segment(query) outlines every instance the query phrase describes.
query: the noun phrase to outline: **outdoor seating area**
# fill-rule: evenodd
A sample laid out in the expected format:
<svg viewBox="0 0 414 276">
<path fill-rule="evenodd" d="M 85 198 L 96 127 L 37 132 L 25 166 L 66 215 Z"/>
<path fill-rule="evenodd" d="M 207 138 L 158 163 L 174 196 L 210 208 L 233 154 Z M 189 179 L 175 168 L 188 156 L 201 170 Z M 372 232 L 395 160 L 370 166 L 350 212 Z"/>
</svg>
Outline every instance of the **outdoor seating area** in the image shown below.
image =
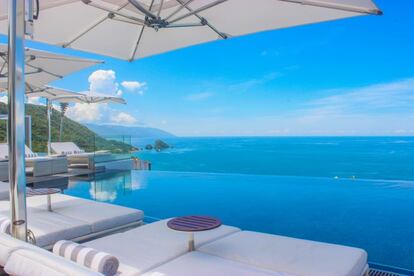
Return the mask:
<svg viewBox="0 0 414 276">
<path fill-rule="evenodd" d="M 63 269 L 67 267 L 78 267 L 79 271 L 87 271 L 88 267 L 78 263 L 76 254 L 81 254 L 81 249 L 88 248 L 107 254 L 116 259 L 118 265 L 113 273 L 103 275 L 150 275 L 285 275 L 312 275 L 329 276 L 368 275 L 367 254 L 361 249 L 283 237 L 255 232 L 243 231 L 235 227 L 224 225 L 216 229 L 195 234 L 195 250 L 190 252 L 187 248 L 188 234 L 171 230 L 167 226 L 167 220 L 163 220 L 120 233 L 111 235 L 84 243 L 77 252 L 75 243 L 58 242 L 53 249 L 54 255 L 49 252 L 24 244 L 24 248 L 32 253 L 41 255 L 40 262 L 33 270 L 54 269 L 54 259 L 58 259 L 62 262 L 67 262 Z M 15 256 L 16 252 L 8 255 L 4 254 L 0 260 L 7 273 L 21 275 L 22 268 L 15 265 L 19 258 L 25 260 L 24 254 Z M 0 246 L 12 252 L 13 248 L 21 248 L 20 242 L 6 237 L 2 233 L 0 240 Z M 104 273 L 102 268 L 94 271 Z"/>
<path fill-rule="evenodd" d="M 54 153 L 64 155 L 68 158 L 68 165 L 73 168 L 83 168 L 94 169 L 96 163 L 107 161 L 111 160 L 111 153 L 107 151 L 86 152 L 80 148 L 73 142 L 51 142 L 51 148 Z"/>
<path fill-rule="evenodd" d="M 262 59 L 265 69 L 253 73 L 247 69 L 256 67 L 246 63 L 241 72 L 230 68 L 233 62 L 226 51 L 209 65 L 191 59 L 183 76 L 201 81 L 195 86 L 186 79 L 181 86 L 170 67 L 160 72 L 144 63 L 137 73 L 129 69 L 127 75 L 115 77 L 115 70 L 124 66 L 119 62 L 112 68 L 94 68 L 101 75 L 88 78 L 89 86 L 86 91 L 73 91 L 69 89 L 85 89 L 84 75 L 62 80 L 71 74 L 103 63 L 96 60 L 71 57 L 25 47 L 25 40 L 42 49 L 81 52 L 82 56 L 105 55 L 111 63 L 116 58 L 128 62 L 200 44 L 269 31 L 369 15 L 382 15 L 380 8 L 371 0 L 260 0 L 256 1 L 204 0 L 193 1 L 165 0 L 72 0 L 68 1 L 0 0 L 0 34 L 8 44 L 0 44 L 0 92 L 6 94 L 7 120 L 4 143 L 0 143 L 0 275 L 31 276 L 117 275 L 176 276 L 266 275 L 285 276 L 367 276 L 371 273 L 366 244 L 325 237 L 308 236 L 280 230 L 281 221 L 277 226 L 244 224 L 230 218 L 246 216 L 250 223 L 259 213 L 238 208 L 248 200 L 262 200 L 265 196 L 254 198 L 252 182 L 234 181 L 249 193 L 235 204 L 225 203 L 233 192 L 218 192 L 184 184 L 183 179 L 199 182 L 191 175 L 178 176 L 179 188 L 175 190 L 186 194 L 184 199 L 165 204 L 173 195 L 170 177 L 166 180 L 157 174 L 161 196 L 142 199 L 138 195 L 152 195 L 147 187 L 155 184 L 144 177 L 122 176 L 124 184 L 129 177 L 130 187 L 123 186 L 119 178 L 99 186 L 95 172 L 131 170 L 143 166 L 138 157 L 141 150 L 151 156 L 163 152 L 167 162 L 159 162 L 166 172 L 165 163 L 176 161 L 171 153 L 194 150 L 167 144 L 159 139 L 175 139 L 175 135 L 152 126 L 148 122 L 172 128 L 177 127 L 185 133 L 192 126 L 202 129 L 190 132 L 197 136 L 215 132 L 206 125 L 225 125 L 231 133 L 250 136 L 247 128 L 256 129 L 255 120 L 266 120 L 265 128 L 266 134 L 290 135 L 290 127 L 283 124 L 268 96 L 273 81 L 280 81 L 286 90 L 294 89 L 297 95 L 303 88 L 284 77 L 308 68 L 298 62 L 270 61 L 291 47 L 270 48 L 276 41 L 257 42 L 263 47 L 254 58 L 242 55 L 247 60 Z M 300 105 L 298 101 L 282 97 L 280 105 L 302 107 L 295 120 L 306 129 L 317 116 L 328 117 L 332 113 L 318 107 L 321 102 L 335 102 L 335 95 L 328 94 L 342 89 L 318 89 L 309 81 L 308 87 L 327 97 L 325 101 L 309 98 L 308 105 Z M 191 203 L 197 202 L 204 193 L 217 196 L 217 208 L 234 208 L 238 214 L 221 218 L 222 212 L 212 212 L 216 217 L 198 215 L 175 217 L 183 212 L 174 210 L 173 204 L 186 206 L 185 212 L 211 211 L 212 200 L 192 210 Z M 150 87 L 157 91 L 170 89 L 169 83 L 164 87 L 154 81 L 153 76 L 170 80 L 172 92 L 165 97 L 167 104 L 156 106 L 175 113 L 180 120 L 137 106 L 154 100 L 156 93 L 143 93 Z M 95 120 L 100 120 L 102 125 L 127 127 L 142 140 L 151 139 L 166 146 L 153 148 L 151 140 L 143 147 L 135 143 L 108 139 L 112 133 L 118 135 L 124 129 L 114 127 L 108 131 L 91 130 Z M 43 106 L 30 111 L 47 117 L 40 126 L 36 118 L 36 134 L 39 138 L 32 149 L 31 136 L 24 141 L 25 133 L 32 131 L 23 123 L 29 104 Z M 222 149 L 215 162 L 220 169 L 198 170 L 191 165 L 173 172 L 212 173 L 205 178 L 217 178 L 216 174 L 240 174 L 222 169 L 225 153 Z M 230 155 L 247 170 L 254 165 L 249 157 L 261 149 L 253 142 L 248 155 L 236 160 L 242 146 L 228 139 L 227 144 L 234 144 Z M 227 80 L 221 71 L 204 82 L 192 70 L 209 68 L 227 67 L 233 78 Z M 216 97 L 220 91 L 242 91 L 262 86 L 258 93 L 233 93 L 230 105 L 228 99 Z M 133 117 L 127 108 L 113 109 L 109 104 L 127 104 L 124 98 L 142 97 L 132 102 Z M 182 103 L 194 104 L 187 114 L 178 114 L 185 108 L 170 103 L 176 94 Z M 234 108 L 242 97 L 249 99 L 249 106 L 238 113 Z M 303 41 L 312 40 L 316 48 L 323 44 L 317 35 L 303 36 Z M 71 176 L 88 176 L 84 183 L 69 183 Z M 49 185 L 59 178 L 65 180 L 66 188 Z M 313 57 L 301 49 L 296 55 L 298 60 Z M 162 217 L 148 224 L 144 213 Z M 273 170 L 267 174 L 288 175 L 286 171 Z M 163 214 L 157 207 L 164 203 L 169 210 Z M 238 48 L 246 52 L 255 42 Z M 218 146 L 212 142 L 206 149 L 214 151 Z M 303 231 L 301 227 L 286 223 L 292 229 Z M 342 105 L 332 103 L 333 108 L 327 110 L 341 109 Z M 197 161 L 207 169 L 206 158 Z M 259 105 L 258 116 L 250 106 Z M 66 88 L 49 86 L 55 81 Z M 154 209 L 148 208 L 149 202 L 159 204 Z M 236 131 L 236 121 L 245 128 Z M 85 146 L 92 136 L 94 145 Z M 211 97 L 217 104 L 203 101 Z M 139 73 L 144 79 L 131 79 Z M 192 114 L 199 116 L 201 120 L 193 120 Z M 320 73 L 306 76 L 310 80 Z M 220 136 L 228 138 L 226 129 Z M 100 110 L 95 104 L 106 104 Z M 199 197 L 190 194 L 191 187 Z M 274 215 L 274 221 L 285 217 Z M 178 65 L 169 61 L 171 68 Z M 287 180 L 278 179 L 277 185 Z M 272 67 L 277 63 L 284 68 Z M 269 143 L 265 150 L 272 151 Z M 272 164 L 282 170 L 284 166 Z M 293 210 L 289 218 L 295 219 Z M 198 115 L 205 111 L 210 115 Z M 271 197 L 269 205 L 276 201 Z M 314 228 L 326 226 L 321 223 Z"/>
</svg>

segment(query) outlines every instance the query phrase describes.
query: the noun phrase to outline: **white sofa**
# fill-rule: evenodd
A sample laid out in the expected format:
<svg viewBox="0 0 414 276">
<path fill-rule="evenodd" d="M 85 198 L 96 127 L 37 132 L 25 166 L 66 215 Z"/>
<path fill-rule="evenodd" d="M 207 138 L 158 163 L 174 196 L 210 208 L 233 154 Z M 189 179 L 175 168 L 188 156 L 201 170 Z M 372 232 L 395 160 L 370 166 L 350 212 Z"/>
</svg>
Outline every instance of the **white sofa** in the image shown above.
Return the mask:
<svg viewBox="0 0 414 276">
<path fill-rule="evenodd" d="M 67 156 L 69 167 L 85 167 L 89 169 L 95 169 L 95 164 L 100 162 L 104 162 L 111 159 L 111 153 L 104 151 L 90 152 L 86 152 L 78 147 L 75 143 L 71 142 L 55 142 L 50 144 L 53 151 L 57 154 L 59 154 Z"/>
<path fill-rule="evenodd" d="M 68 159 L 64 156 L 39 156 L 35 153 L 31 151 L 32 150 L 25 145 L 25 153 L 26 173 L 35 177 L 51 175 L 62 173 L 68 172 Z M 3 161 L 0 165 L 1 166 L 0 173 L 0 180 L 8 180 L 8 162 Z M 0 143 L 0 158 L 4 160 L 8 160 L 8 145 L 4 143 Z"/>
</svg>

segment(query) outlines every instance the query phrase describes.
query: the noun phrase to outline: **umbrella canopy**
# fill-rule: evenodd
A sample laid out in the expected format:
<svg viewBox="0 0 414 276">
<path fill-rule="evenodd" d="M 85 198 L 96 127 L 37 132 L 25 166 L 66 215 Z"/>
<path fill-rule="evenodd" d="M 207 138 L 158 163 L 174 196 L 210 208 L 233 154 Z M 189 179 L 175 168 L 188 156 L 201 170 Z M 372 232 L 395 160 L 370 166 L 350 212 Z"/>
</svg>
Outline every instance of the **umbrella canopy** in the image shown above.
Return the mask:
<svg viewBox="0 0 414 276">
<path fill-rule="evenodd" d="M 123 98 L 115 96 L 109 96 L 105 94 L 96 93 L 92 92 L 87 92 L 79 93 L 71 92 L 72 94 L 58 96 L 50 99 L 56 101 L 58 101 L 64 103 L 80 103 L 95 104 L 100 103 L 98 104 L 111 103 L 126 104 L 126 102 Z"/>
<path fill-rule="evenodd" d="M 37 50 L 29 48 L 25 48 L 25 67 L 26 89 L 29 92 L 36 89 L 37 87 L 41 87 L 51 82 L 78 71 L 103 62 L 101 61 L 79 58 Z M 7 78 L 8 74 L 7 57 L 7 53 L 8 49 L 6 44 L 0 44 L 0 91 L 7 91 Z"/>
<path fill-rule="evenodd" d="M 339 19 L 368 14 L 381 14 L 381 12 L 371 0 L 216 0 L 41 0 L 38 11 L 38 18 L 34 23 L 34 40 L 61 46 L 115 57 L 123 59 L 132 60 L 219 39 L 225 39 L 257 32 Z M 0 32 L 7 33 L 7 0 L 0 0 Z"/>
<path fill-rule="evenodd" d="M 29 90 L 26 91 L 26 96 L 29 97 L 40 97 L 44 98 L 48 100 L 52 100 L 58 97 L 69 96 L 76 96 L 78 93 L 71 91 L 54 87 L 49 86 L 45 86 L 40 88 L 33 87 L 33 89 Z"/>
</svg>

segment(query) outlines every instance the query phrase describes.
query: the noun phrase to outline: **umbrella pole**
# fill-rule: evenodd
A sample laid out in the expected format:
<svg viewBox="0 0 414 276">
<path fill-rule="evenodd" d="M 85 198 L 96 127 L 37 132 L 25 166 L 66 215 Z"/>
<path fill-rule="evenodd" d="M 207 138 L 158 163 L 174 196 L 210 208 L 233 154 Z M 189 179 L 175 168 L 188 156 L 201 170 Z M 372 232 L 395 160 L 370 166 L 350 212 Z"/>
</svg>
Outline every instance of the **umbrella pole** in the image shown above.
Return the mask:
<svg viewBox="0 0 414 276">
<path fill-rule="evenodd" d="M 48 155 L 51 155 L 51 101 L 48 99 L 46 99 L 47 116 L 48 124 L 48 143 L 47 145 Z"/>
<path fill-rule="evenodd" d="M 18 239 L 26 241 L 27 237 L 26 208 L 26 188 L 25 165 L 25 105 L 24 101 L 25 91 L 24 66 L 24 43 L 25 21 L 25 0 L 9 0 L 9 11 L 8 56 L 8 92 L 9 90 L 8 105 L 9 109 L 8 118 L 9 173 L 10 193 L 11 229 L 12 236 Z"/>
</svg>

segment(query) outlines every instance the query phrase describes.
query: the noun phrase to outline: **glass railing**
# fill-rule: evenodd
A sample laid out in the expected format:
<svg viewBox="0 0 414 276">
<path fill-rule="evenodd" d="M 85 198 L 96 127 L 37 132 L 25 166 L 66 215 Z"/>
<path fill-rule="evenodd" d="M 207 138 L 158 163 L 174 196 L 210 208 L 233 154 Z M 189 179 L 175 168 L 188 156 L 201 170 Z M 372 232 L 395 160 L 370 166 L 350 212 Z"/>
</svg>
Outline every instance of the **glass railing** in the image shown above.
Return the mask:
<svg viewBox="0 0 414 276">
<path fill-rule="evenodd" d="M 106 137 L 95 135 L 88 135 L 90 136 L 74 137 L 66 137 L 58 141 L 52 139 L 52 152 L 56 154 L 62 154 L 68 156 L 69 165 L 73 167 L 77 165 L 92 169 L 99 165 L 103 165 L 107 163 L 125 160 L 130 160 L 135 149 L 131 144 L 131 136 L 122 136 Z"/>
</svg>

